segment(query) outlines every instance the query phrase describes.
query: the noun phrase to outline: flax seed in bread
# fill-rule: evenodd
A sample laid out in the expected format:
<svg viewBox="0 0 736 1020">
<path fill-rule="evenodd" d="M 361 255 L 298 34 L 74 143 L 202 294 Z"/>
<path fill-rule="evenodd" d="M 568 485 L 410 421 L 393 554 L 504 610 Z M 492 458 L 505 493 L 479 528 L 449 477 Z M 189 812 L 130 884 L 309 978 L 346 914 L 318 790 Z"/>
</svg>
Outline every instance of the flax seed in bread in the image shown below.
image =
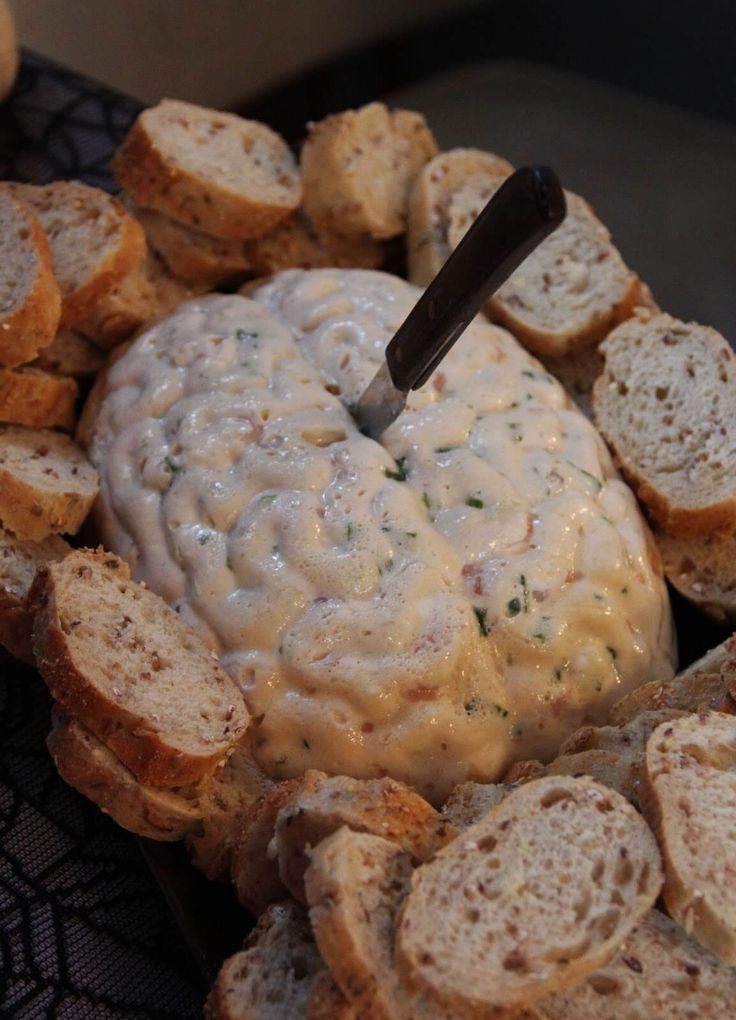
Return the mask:
<svg viewBox="0 0 736 1020">
<path fill-rule="evenodd" d="M 80 449 L 71 439 L 57 432 L 12 426 L 0 426 L 0 523 L 20 539 L 38 542 L 53 534 L 73 534 L 78 532 L 98 492 L 98 476 Z"/>
<path fill-rule="evenodd" d="M 35 367 L 24 366 L 19 368 L 9 369 L 0 368 L 0 422 L 39 428 L 61 428 L 67 430 L 73 429 L 75 418 L 75 406 L 79 391 L 74 379 L 53 374 Z"/>
<path fill-rule="evenodd" d="M 53 535 L 39 542 L 23 541 L 7 530 L 0 528 L 0 644 L 18 658 L 29 663 L 34 663 L 31 635 L 33 616 L 26 601 L 37 569 L 48 561 L 63 559 L 71 547 L 60 537 Z"/>
<path fill-rule="evenodd" d="M 736 884 L 734 880 L 734 850 L 736 846 L 736 717 L 711 711 L 663 723 L 654 731 L 647 745 L 643 807 L 658 837 L 664 862 L 665 878 L 663 896 L 670 915 L 725 963 L 736 964 Z"/>
<path fill-rule="evenodd" d="M 736 623 L 736 536 L 715 533 L 678 539 L 660 532 L 655 535 L 662 557 L 666 576 L 670 583 L 689 601 L 706 614 L 719 622 Z"/>
<path fill-rule="evenodd" d="M 475 149 L 454 149 L 435 156 L 422 168 L 411 189 L 408 207 L 407 247 L 410 282 L 426 288 L 452 252 L 447 238 L 449 209 L 452 197 L 468 178 L 495 179 L 510 174 L 513 168 L 507 161 L 494 154 Z"/>
<path fill-rule="evenodd" d="M 656 842 L 641 816 L 619 795 L 586 778 L 548 777 L 520 786 L 480 821 L 415 872 L 398 928 L 396 956 L 403 978 L 459 1017 L 508 1016 L 554 991 L 569 988 L 607 962 L 630 931 L 643 919 L 658 895 L 663 877 Z"/>
<path fill-rule="evenodd" d="M 90 312 L 96 303 L 139 263 L 145 253 L 145 240 L 142 228 L 126 211 L 119 201 L 104 191 L 75 181 L 64 181 L 41 186 L 15 184 L 11 186 L 15 194 L 33 209 L 49 241 L 53 264 L 53 271 L 61 292 L 62 301 L 61 326 L 71 327 Z"/>
<path fill-rule="evenodd" d="M 409 191 L 419 171 L 437 152 L 435 140 L 421 114 L 403 110 L 390 111 L 383 103 L 371 103 L 359 109 L 340 112 L 309 126 L 309 134 L 301 151 L 301 164 L 304 183 L 304 208 L 320 235 L 367 236 L 383 239 L 399 235 L 405 230 Z"/>
<path fill-rule="evenodd" d="M 30 366 L 52 374 L 70 377 L 80 381 L 85 381 L 94 377 L 102 368 L 105 362 L 105 353 L 81 334 L 70 330 L 61 330 L 49 346 L 43 349 Z"/>
<path fill-rule="evenodd" d="M 77 720 L 56 709 L 52 714 L 52 729 L 47 739 L 47 745 L 62 778 L 71 786 L 96 804 L 124 828 L 139 835 L 159 841 L 172 841 L 180 839 L 196 825 L 200 816 L 201 804 L 198 800 L 181 796 L 174 791 L 158 789 L 141 784 L 110 750 Z"/>
<path fill-rule="evenodd" d="M 309 862 L 309 850 L 342 826 L 380 836 L 397 844 L 417 862 L 427 860 L 435 851 L 449 842 L 456 834 L 453 826 L 414 790 L 392 779 L 356 780 L 345 776 L 329 777 L 310 769 L 305 776 L 305 782 L 291 796 L 278 813 L 275 828 L 275 845 L 282 882 L 296 899 L 304 901 L 304 872 Z"/>
<path fill-rule="evenodd" d="M 51 255 L 47 238 L 31 209 L 14 197 L 6 186 L 0 188 L 0 230 L 2 257 L 0 265 L 0 366 L 13 367 L 32 360 L 40 350 L 50 344 L 58 329 L 61 311 L 61 294 L 53 274 Z"/>
<path fill-rule="evenodd" d="M 113 172 L 136 204 L 157 210 L 186 225 L 223 239 L 244 240 L 265 235 L 293 212 L 301 202 L 301 180 L 293 157 L 285 142 L 266 125 L 178 100 L 166 99 L 140 114 L 113 160 Z"/>
<path fill-rule="evenodd" d="M 76 717 L 100 739 L 143 784 L 159 787 L 181 786 L 209 780 L 238 743 L 249 720 L 240 692 L 198 637 L 164 601 L 143 586 L 118 575 L 119 558 L 110 555 L 110 565 L 80 549 L 59 562 L 45 565 L 36 577 L 29 600 L 37 607 L 32 638 L 38 668 L 52 693 L 68 713 Z"/>
<path fill-rule="evenodd" d="M 663 530 L 677 536 L 707 534 L 716 529 L 734 531 L 736 521 L 736 355 L 717 331 L 662 314 L 645 321 L 635 318 L 617 328 L 601 346 L 606 368 L 593 387 L 596 421 L 633 488 Z"/>
<path fill-rule="evenodd" d="M 205 1012 L 206 1020 L 294 1020 L 305 1015 L 313 982 L 324 966 L 313 940 L 306 911 L 292 902 L 286 901 L 271 906 L 263 915 L 247 940 L 244 949 L 224 962 L 208 997 Z"/>
</svg>

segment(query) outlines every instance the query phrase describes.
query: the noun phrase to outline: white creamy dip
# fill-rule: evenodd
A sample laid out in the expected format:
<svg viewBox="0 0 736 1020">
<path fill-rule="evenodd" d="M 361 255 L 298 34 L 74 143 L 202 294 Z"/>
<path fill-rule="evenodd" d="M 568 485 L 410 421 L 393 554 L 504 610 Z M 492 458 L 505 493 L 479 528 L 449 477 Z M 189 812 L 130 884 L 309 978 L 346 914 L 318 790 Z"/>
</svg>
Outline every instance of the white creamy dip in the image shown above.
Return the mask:
<svg viewBox="0 0 736 1020">
<path fill-rule="evenodd" d="M 280 779 L 312 767 L 359 776 L 389 774 L 415 785 L 436 802 L 465 777 L 492 779 L 513 758 L 549 754 L 580 721 L 600 718 L 609 702 L 646 680 L 672 675 L 670 614 L 661 578 L 651 561 L 645 526 L 592 426 L 568 404 L 558 384 L 503 331 L 475 323 L 380 445 L 360 435 L 343 405 L 355 401 L 380 360 L 382 350 L 419 293 L 398 279 L 377 272 L 327 271 L 285 272 L 256 295 L 270 309 L 240 297 L 213 296 L 189 302 L 140 337 L 111 369 L 90 438 L 89 453 L 102 478 L 98 513 L 106 545 L 128 559 L 134 571 L 196 627 L 239 683 L 253 718 L 253 748 L 265 770 Z"/>
</svg>

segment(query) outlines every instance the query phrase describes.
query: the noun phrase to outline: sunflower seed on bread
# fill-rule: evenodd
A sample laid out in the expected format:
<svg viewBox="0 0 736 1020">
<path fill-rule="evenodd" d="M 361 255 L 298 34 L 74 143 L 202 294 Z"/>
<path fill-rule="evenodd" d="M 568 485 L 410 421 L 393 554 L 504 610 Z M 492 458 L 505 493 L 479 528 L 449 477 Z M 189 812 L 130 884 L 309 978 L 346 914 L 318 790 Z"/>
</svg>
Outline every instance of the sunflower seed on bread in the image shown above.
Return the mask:
<svg viewBox="0 0 736 1020">
<path fill-rule="evenodd" d="M 74 181 L 63 181 L 41 186 L 22 184 L 9 185 L 17 196 L 32 208 L 49 240 L 55 277 L 60 288 L 62 301 L 61 322 L 62 327 L 72 326 L 90 312 L 96 303 L 139 263 L 145 253 L 145 240 L 142 228 L 126 211 L 120 202 L 105 191 Z"/>
<path fill-rule="evenodd" d="M 285 142 L 266 125 L 178 100 L 166 99 L 140 114 L 113 160 L 113 170 L 119 182 L 137 205 L 157 210 L 186 225 L 220 238 L 242 240 L 263 236 L 285 219 L 299 206 L 301 199 L 301 180 L 293 157 Z"/>
<path fill-rule="evenodd" d="M 644 810 L 657 835 L 664 862 L 665 878 L 663 896 L 670 915 L 725 963 L 736 964 L 736 886 L 733 875 L 733 854 L 736 843 L 736 717 L 710 711 L 664 723 L 654 731 L 647 744 L 643 800 Z"/>
<path fill-rule="evenodd" d="M 552 992 L 571 987 L 604 964 L 653 905 L 663 881 L 656 840 L 639 814 L 619 795 L 586 778 L 546 777 L 520 786 L 486 816 L 414 873 L 411 892 L 405 903 L 397 933 L 396 956 L 402 978 L 459 1018 L 483 1016 L 510 1016 Z"/>
<path fill-rule="evenodd" d="M 99 484 L 97 474 L 80 449 L 69 437 L 57 432 L 9 425 L 0 427 L 0 523 L 19 539 L 39 542 L 53 534 L 73 534 L 78 531 L 87 515 L 97 494 Z"/>
<path fill-rule="evenodd" d="M 33 664 L 32 634 L 33 615 L 26 601 L 34 578 L 39 567 L 51 560 L 57 561 L 64 558 L 72 549 L 62 538 L 52 535 L 38 542 L 20 540 L 12 533 L 0 527 L 0 644 L 22 661 Z"/>
<path fill-rule="evenodd" d="M 600 347 L 605 359 L 605 369 L 594 385 L 595 420 L 632 487 L 664 532 L 678 536 L 706 534 L 716 529 L 736 531 L 736 356 L 722 336 L 712 329 L 662 314 L 645 321 L 635 318 L 615 329 Z"/>
<path fill-rule="evenodd" d="M 82 721 L 144 785 L 170 788 L 209 780 L 239 742 L 249 720 L 240 692 L 199 638 L 161 598 L 121 574 L 121 562 L 118 557 L 78 550 L 58 563 L 45 564 L 38 572 L 28 601 L 36 610 L 33 632 L 34 654 L 41 675 L 65 711 Z"/>
<path fill-rule="evenodd" d="M 304 1016 L 314 980 L 325 968 L 313 939 L 305 908 L 290 901 L 271 905 L 261 917 L 246 941 L 244 949 L 227 959 L 223 964 L 208 997 L 204 1014 L 207 1020 L 293 1020 Z"/>
<path fill-rule="evenodd" d="M 201 801 L 182 796 L 173 790 L 165 790 L 143 785 L 93 733 L 77 720 L 57 708 L 52 714 L 52 729 L 47 739 L 47 745 L 62 778 L 71 786 L 96 804 L 122 827 L 139 835 L 159 841 L 171 841 L 180 839 L 195 826 L 201 814 Z"/>
<path fill-rule="evenodd" d="M 53 273 L 51 255 L 47 238 L 33 211 L 13 195 L 5 184 L 0 189 L 0 225 L 2 229 L 3 258 L 0 263 L 0 292 L 2 307 L 0 314 L 0 366 L 14 367 L 32 360 L 40 350 L 52 342 L 59 325 L 61 310 L 61 295 Z"/>
</svg>

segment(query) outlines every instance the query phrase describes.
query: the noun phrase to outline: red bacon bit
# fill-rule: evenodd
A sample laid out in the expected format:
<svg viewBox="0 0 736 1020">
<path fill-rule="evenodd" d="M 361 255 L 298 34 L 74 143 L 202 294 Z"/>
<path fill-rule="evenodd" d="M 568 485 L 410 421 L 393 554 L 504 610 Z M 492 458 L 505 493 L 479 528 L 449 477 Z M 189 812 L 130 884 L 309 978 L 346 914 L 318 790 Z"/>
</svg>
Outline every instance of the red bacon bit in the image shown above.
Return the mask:
<svg viewBox="0 0 736 1020">
<path fill-rule="evenodd" d="M 436 372 L 433 381 L 433 386 L 436 392 L 440 394 L 444 391 L 446 383 L 446 375 L 442 372 Z"/>
<path fill-rule="evenodd" d="M 436 700 L 438 693 L 437 688 L 418 687 L 407 691 L 404 696 L 408 700 L 412 702 L 427 702 Z"/>
</svg>

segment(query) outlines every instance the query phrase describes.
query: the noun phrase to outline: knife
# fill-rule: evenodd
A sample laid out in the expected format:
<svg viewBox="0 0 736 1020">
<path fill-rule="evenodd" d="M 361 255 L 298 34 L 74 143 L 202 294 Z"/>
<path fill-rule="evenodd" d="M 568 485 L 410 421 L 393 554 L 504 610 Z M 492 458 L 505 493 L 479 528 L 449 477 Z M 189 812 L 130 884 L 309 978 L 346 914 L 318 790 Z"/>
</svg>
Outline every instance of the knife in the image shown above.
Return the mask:
<svg viewBox="0 0 736 1020">
<path fill-rule="evenodd" d="M 490 296 L 500 287 L 523 261 L 564 219 L 566 212 L 565 197 L 555 173 L 547 166 L 530 166 L 515 171 L 492 197 L 437 275 L 419 299 L 386 348 L 385 360 L 353 409 L 354 418 L 363 433 L 377 439 L 404 409 L 408 392 L 420 388 L 434 371 Z"/>
</svg>

